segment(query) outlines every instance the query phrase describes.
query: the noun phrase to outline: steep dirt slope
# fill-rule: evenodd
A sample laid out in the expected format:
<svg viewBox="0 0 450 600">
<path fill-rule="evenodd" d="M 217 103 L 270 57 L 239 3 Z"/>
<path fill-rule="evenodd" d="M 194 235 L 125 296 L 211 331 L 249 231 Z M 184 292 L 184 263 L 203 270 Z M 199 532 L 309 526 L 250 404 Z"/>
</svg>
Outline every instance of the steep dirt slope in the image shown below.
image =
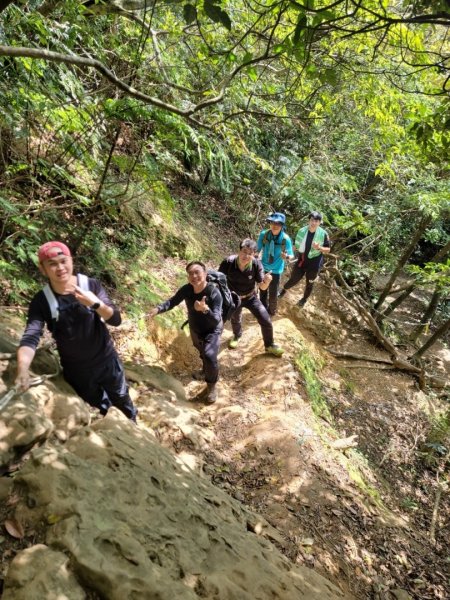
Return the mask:
<svg viewBox="0 0 450 600">
<path fill-rule="evenodd" d="M 258 325 L 248 312 L 245 318 L 244 336 L 237 350 L 229 350 L 226 345 L 231 333 L 228 325 L 223 335 L 220 356 L 221 369 L 220 398 L 215 406 L 198 406 L 199 422 L 210 436 L 201 454 L 201 467 L 216 484 L 259 512 L 283 534 L 283 540 L 278 542 L 284 553 L 296 563 L 312 566 L 339 586 L 361 598 L 447 598 L 450 592 L 447 576 L 448 564 L 448 495 L 441 496 L 437 514 L 436 542 L 430 541 L 430 529 L 437 489 L 435 467 L 426 468 L 419 450 L 430 428 L 429 411 L 437 411 L 443 405 L 434 395 L 421 393 L 412 377 L 366 363 L 342 363 L 326 351 L 330 347 L 382 357 L 385 353 L 373 344 L 368 333 L 359 328 L 354 315 L 336 305 L 325 287 L 319 284 L 312 302 L 302 310 L 295 306 L 293 293 L 287 297 L 274 321 L 276 340 L 287 350 L 281 360 L 265 354 Z M 200 365 L 185 333 L 180 333 L 167 344 L 157 325 L 151 325 L 161 364 L 184 383 L 189 397 L 195 398 L 201 384 L 193 381 L 189 373 Z M 306 354 L 318 368 L 315 377 L 325 408 L 320 418 L 315 414 L 304 373 L 298 359 Z M 173 438 L 169 435 L 165 438 L 179 452 L 198 454 L 196 444 L 178 432 Z M 440 350 L 440 361 L 449 369 L 448 354 Z"/>
<path fill-rule="evenodd" d="M 339 597 L 340 592 L 361 599 L 443 599 L 448 597 L 448 494 L 443 493 L 437 503 L 436 465 L 425 465 L 420 447 L 430 430 L 429 414 L 441 410 L 441 400 L 418 389 L 414 380 L 402 373 L 337 361 L 326 349 L 333 347 L 383 356 L 347 310 L 342 310 L 320 283 L 311 302 L 303 311 L 294 306 L 294 295 L 288 295 L 274 321 L 276 340 L 287 350 L 281 360 L 265 354 L 257 322 L 247 313 L 242 341 L 237 350 L 228 351 L 229 325 L 223 335 L 220 356 L 222 370 L 219 401 L 211 407 L 195 401 L 202 384 L 193 380 L 190 373 L 201 365 L 186 332 L 163 329 L 157 319 L 149 323 L 147 340 L 131 321 L 115 337 L 123 356 L 128 356 L 127 371 L 140 412 L 137 430 L 116 416 L 104 421 L 86 413 L 85 404 L 50 384 L 35 388 L 20 409 L 12 411 L 0 449 L 9 465 L 0 481 L 4 529 L 0 537 L 3 575 L 7 575 L 8 598 L 25 598 L 35 577 L 49 566 L 49 577 L 71 598 L 123 598 L 133 590 L 144 599 L 148 591 L 147 571 L 175 578 L 178 597 L 188 597 L 185 586 L 203 598 L 270 598 L 261 572 L 268 571 L 266 550 L 253 573 L 262 582 L 257 595 L 253 576 L 239 574 L 240 592 L 233 587 L 237 577 L 234 564 L 242 562 L 251 548 L 245 542 L 246 531 L 277 547 L 288 562 L 277 555 L 278 564 L 314 567 L 315 573 L 325 575 L 337 588 L 315 579 L 314 590 L 304 588 L 307 598 Z M 205 540 L 215 545 L 211 531 L 218 531 L 225 516 L 212 509 L 207 520 L 196 520 L 188 504 L 200 494 L 211 504 L 240 515 L 232 543 L 223 530 L 219 537 L 238 551 L 220 581 L 210 577 L 210 564 L 178 559 L 187 556 L 185 540 L 192 534 L 192 554 L 209 554 Z M 138 516 L 144 498 L 155 497 L 164 492 L 154 503 L 164 510 L 164 493 L 171 495 L 168 506 L 179 506 L 171 542 L 153 539 L 155 515 Z M 22 435 L 29 425 L 45 448 L 33 451 L 32 460 L 14 462 L 13 456 L 34 442 Z M 175 503 L 180 486 L 165 480 L 169 471 L 192 491 L 196 473 L 200 492 L 183 496 L 184 508 Z M 299 596 L 292 579 L 279 582 L 276 593 L 281 600 Z M 147 491 L 139 483 L 149 464 L 161 467 Z M 185 518 L 198 524 L 179 538 L 179 522 Z M 236 504 L 220 495 L 206 486 L 207 479 L 237 500 Z M 181 469 L 156 448 L 160 443 L 174 452 Z M 151 591 L 169 599 L 174 584 L 155 588 Z M 17 330 L 12 328 L 2 336 L 8 352 Z M 118 571 L 101 567 L 104 551 Z M 43 372 L 50 372 L 51 364 L 43 358 L 37 366 Z M 12 372 L 4 360 L 4 381 L 10 383 Z M 444 348 L 439 355 L 443 367 L 449 367 Z M 35 549 L 19 553 L 10 572 L 9 565 L 19 551 L 31 546 Z M 239 503 L 263 516 L 251 516 Z M 48 577 L 39 582 L 47 590 Z M 19 448 L 11 446 L 12 440 L 19 440 Z M 82 551 L 85 538 L 90 550 Z M 434 516 L 434 539 L 430 536 Z M 41 598 L 54 598 L 45 591 Z"/>
<path fill-rule="evenodd" d="M 140 419 L 137 427 L 114 408 L 102 419 L 73 393 L 60 377 L 34 385 L 27 393 L 13 397 L 2 409 L 0 423 L 0 489 L 2 530 L 0 540 L 0 596 L 6 600 L 164 600 L 204 598 L 222 600 L 351 600 L 351 596 L 344 593 L 313 570 L 291 562 L 273 543 L 283 544 L 283 536 L 263 518 L 210 482 L 196 462 L 213 439 L 198 420 L 198 411 L 192 408 L 180 383 L 158 367 L 132 363 L 128 369 L 130 380 L 136 380 Z M 18 330 L 0 323 L 0 392 L 2 399 L 14 376 L 13 359 L 10 355 Z M 173 453 L 162 447 L 159 441 L 175 441 L 174 433 L 181 433 L 198 451 L 197 455 L 180 451 Z M 34 363 L 35 373 L 48 373 L 51 361 L 45 351 Z"/>
</svg>

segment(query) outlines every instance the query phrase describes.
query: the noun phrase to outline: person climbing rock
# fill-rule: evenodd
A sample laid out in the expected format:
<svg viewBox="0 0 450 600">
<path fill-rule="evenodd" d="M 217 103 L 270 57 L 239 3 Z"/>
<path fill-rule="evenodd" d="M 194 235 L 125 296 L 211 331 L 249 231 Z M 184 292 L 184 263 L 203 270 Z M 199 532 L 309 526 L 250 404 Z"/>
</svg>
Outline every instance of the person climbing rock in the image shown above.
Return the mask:
<svg viewBox="0 0 450 600">
<path fill-rule="evenodd" d="M 277 299 L 280 279 L 285 267 L 285 260 L 293 257 L 292 241 L 285 231 L 285 225 L 286 219 L 284 214 L 276 212 L 270 215 L 267 219 L 269 223 L 269 229 L 261 231 L 257 243 L 257 248 L 261 253 L 261 260 L 265 272 L 271 272 L 272 279 L 267 290 L 260 290 L 260 298 L 262 303 L 268 311 L 271 316 L 275 315 L 277 311 Z"/>
<path fill-rule="evenodd" d="M 188 320 L 191 338 L 194 346 L 199 352 L 203 365 L 204 378 L 207 385 L 206 392 L 206 402 L 211 404 L 217 400 L 217 383 L 219 376 L 218 354 L 221 334 L 223 329 L 222 312 L 222 296 L 217 287 L 207 282 L 207 272 L 205 264 L 199 261 L 192 261 L 186 267 L 188 283 L 184 285 L 169 299 L 152 309 L 149 313 L 150 318 L 168 311 L 185 301 L 188 313 Z"/>
<path fill-rule="evenodd" d="M 29 307 L 26 327 L 19 344 L 17 355 L 17 370 L 16 385 L 20 391 L 26 391 L 30 384 L 30 367 L 45 326 L 49 329 L 56 343 L 65 379 L 82 399 L 105 415 L 111 406 L 116 406 L 135 423 L 137 412 L 129 395 L 123 368 L 105 323 L 114 326 L 121 325 L 121 316 L 98 280 L 79 274 L 73 275 L 73 262 L 70 250 L 63 242 L 51 241 L 42 245 L 38 251 L 39 270 L 48 280 L 48 284 L 34 296 Z"/>
<path fill-rule="evenodd" d="M 262 291 L 266 291 L 272 280 L 272 275 L 268 273 L 264 274 L 262 263 L 255 255 L 257 248 L 256 242 L 247 238 L 240 243 L 239 252 L 224 259 L 218 269 L 226 275 L 228 287 L 239 295 L 241 302 L 240 306 L 234 311 L 231 317 L 233 336 L 228 345 L 232 349 L 236 348 L 242 335 L 242 309 L 246 308 L 254 315 L 260 326 L 266 352 L 278 356 L 283 355 L 283 349 L 274 343 L 273 327 L 269 313 L 256 294 L 256 285 Z"/>
<path fill-rule="evenodd" d="M 289 279 L 279 293 L 280 298 L 290 289 L 299 283 L 302 278 L 306 275 L 306 284 L 302 298 L 297 303 L 298 307 L 303 307 L 312 293 L 314 283 L 323 264 L 323 255 L 329 253 L 331 249 L 329 237 L 326 231 L 320 227 L 322 220 L 321 212 L 313 211 L 308 216 L 308 225 L 301 228 L 298 232 L 295 239 L 295 248 L 298 253 L 298 260 L 294 266 Z"/>
</svg>

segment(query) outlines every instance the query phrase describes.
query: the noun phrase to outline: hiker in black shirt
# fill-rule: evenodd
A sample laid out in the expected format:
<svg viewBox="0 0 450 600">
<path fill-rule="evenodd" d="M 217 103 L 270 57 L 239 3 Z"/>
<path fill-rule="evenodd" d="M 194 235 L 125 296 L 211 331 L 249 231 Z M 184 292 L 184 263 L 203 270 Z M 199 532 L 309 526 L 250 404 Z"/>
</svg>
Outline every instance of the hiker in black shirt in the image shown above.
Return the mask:
<svg viewBox="0 0 450 600">
<path fill-rule="evenodd" d="M 122 366 L 105 323 L 114 326 L 120 325 L 121 319 L 119 311 L 112 303 L 102 286 L 96 279 L 86 278 L 89 289 L 83 290 L 80 286 L 80 276 L 73 275 L 73 263 L 69 248 L 61 242 L 52 241 L 42 245 L 38 251 L 39 269 L 48 279 L 52 297 L 57 307 L 56 317 L 52 313 L 52 309 L 43 289 L 37 293 L 30 303 L 26 327 L 20 342 L 18 352 L 18 368 L 16 384 L 21 391 L 28 389 L 30 378 L 29 370 L 45 326 L 46 325 L 54 338 L 60 358 L 64 377 L 82 399 L 91 405 L 99 409 L 101 414 L 105 414 L 111 406 L 116 406 L 129 418 L 136 422 L 137 411 L 130 397 Z"/>
<path fill-rule="evenodd" d="M 303 296 L 296 305 L 303 307 L 312 292 L 314 282 L 318 275 L 323 263 L 323 255 L 330 252 L 330 243 L 328 235 L 326 231 L 320 227 L 322 216 L 320 212 L 314 211 L 309 214 L 309 220 L 308 225 L 300 229 L 297 234 L 295 241 L 295 248 L 298 253 L 298 260 L 293 269 L 289 279 L 280 291 L 278 296 L 282 297 L 289 289 L 293 287 L 306 275 L 306 284 Z"/>
<path fill-rule="evenodd" d="M 233 313 L 231 317 L 231 324 L 234 336 L 229 342 L 230 349 L 236 348 L 242 335 L 242 309 L 247 308 L 255 317 L 260 325 L 266 352 L 280 357 L 283 353 L 282 349 L 273 342 L 273 327 L 270 315 L 256 293 L 256 286 L 263 291 L 268 289 L 273 276 L 269 273 L 264 274 L 262 263 L 255 255 L 257 251 L 257 243 L 250 239 L 245 239 L 241 242 L 239 253 L 224 259 L 218 269 L 227 276 L 227 286 L 241 297 L 241 304 Z"/>
<path fill-rule="evenodd" d="M 149 317 L 171 310 L 183 301 L 186 303 L 190 333 L 193 344 L 198 351 L 202 360 L 204 378 L 207 384 L 206 403 L 214 403 L 217 398 L 216 384 L 219 376 L 218 355 L 221 334 L 223 329 L 222 314 L 222 297 L 220 292 L 214 285 L 207 282 L 207 274 L 206 267 L 202 262 L 194 261 L 185 266 L 189 283 L 181 287 L 171 298 L 160 304 L 149 312 Z"/>
</svg>

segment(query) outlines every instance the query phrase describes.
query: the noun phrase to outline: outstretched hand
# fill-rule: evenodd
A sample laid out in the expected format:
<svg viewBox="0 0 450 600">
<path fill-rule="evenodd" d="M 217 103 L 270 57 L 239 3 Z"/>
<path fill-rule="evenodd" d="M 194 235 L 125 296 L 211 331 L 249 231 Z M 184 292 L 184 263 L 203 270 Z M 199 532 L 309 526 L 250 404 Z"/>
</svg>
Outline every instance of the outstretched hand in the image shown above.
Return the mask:
<svg viewBox="0 0 450 600">
<path fill-rule="evenodd" d="M 28 370 L 26 371 L 20 372 L 17 376 L 15 382 L 16 389 L 21 392 L 24 392 L 28 390 L 30 386 L 30 374 Z"/>
<path fill-rule="evenodd" d="M 152 318 L 158 314 L 159 312 L 158 308 L 156 307 L 152 309 L 151 309 L 149 313 L 147 313 L 147 316 L 151 318 Z"/>
<path fill-rule="evenodd" d="M 209 308 L 206 302 L 207 298 L 206 296 L 203 296 L 203 298 L 194 302 L 194 309 L 199 312 L 206 312 Z"/>
</svg>

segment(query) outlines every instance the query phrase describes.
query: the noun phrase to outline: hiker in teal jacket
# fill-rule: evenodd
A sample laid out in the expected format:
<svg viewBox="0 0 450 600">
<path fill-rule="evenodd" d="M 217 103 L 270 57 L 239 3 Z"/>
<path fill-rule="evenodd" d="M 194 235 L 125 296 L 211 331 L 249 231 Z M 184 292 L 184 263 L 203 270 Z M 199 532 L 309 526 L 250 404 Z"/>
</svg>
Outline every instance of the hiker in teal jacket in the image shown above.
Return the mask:
<svg viewBox="0 0 450 600">
<path fill-rule="evenodd" d="M 295 248 L 298 253 L 298 260 L 293 269 L 290 277 L 279 294 L 281 298 L 289 289 L 293 287 L 306 275 L 306 284 L 303 296 L 296 305 L 303 307 L 312 292 L 314 282 L 318 275 L 323 263 L 323 254 L 330 253 L 330 242 L 327 232 L 319 226 L 322 220 L 322 216 L 318 211 L 314 211 L 309 214 L 309 220 L 308 225 L 299 230 L 295 239 Z"/>
<path fill-rule="evenodd" d="M 259 236 L 257 243 L 257 248 L 261 253 L 261 261 L 265 272 L 272 274 L 272 280 L 267 290 L 260 290 L 260 300 L 271 316 L 276 315 L 278 291 L 280 279 L 285 267 L 285 260 L 293 256 L 292 241 L 285 231 L 285 215 L 282 213 L 273 213 L 267 219 L 271 228 L 262 231 Z"/>
</svg>

